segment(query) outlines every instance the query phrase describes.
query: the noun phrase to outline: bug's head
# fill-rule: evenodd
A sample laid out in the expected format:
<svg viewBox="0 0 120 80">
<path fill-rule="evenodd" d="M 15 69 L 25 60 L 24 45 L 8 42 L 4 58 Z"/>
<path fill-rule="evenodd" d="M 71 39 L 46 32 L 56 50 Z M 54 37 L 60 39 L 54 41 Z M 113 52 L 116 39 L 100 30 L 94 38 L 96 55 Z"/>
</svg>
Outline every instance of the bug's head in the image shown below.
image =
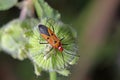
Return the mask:
<svg viewBox="0 0 120 80">
<path fill-rule="evenodd" d="M 63 51 L 63 47 L 61 46 L 59 46 L 58 49 L 61 53 Z"/>
</svg>

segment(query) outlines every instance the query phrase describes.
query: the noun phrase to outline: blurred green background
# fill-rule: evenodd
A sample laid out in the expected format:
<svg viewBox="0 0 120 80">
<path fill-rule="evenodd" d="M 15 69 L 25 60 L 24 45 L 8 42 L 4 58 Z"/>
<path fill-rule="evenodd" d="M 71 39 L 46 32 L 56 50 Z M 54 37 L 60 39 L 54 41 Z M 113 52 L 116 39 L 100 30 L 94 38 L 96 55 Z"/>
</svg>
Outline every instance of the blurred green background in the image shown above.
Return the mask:
<svg viewBox="0 0 120 80">
<path fill-rule="evenodd" d="M 120 7 L 119 0 L 111 0 L 111 3 L 107 0 L 97 0 L 99 1 L 91 0 L 46 0 L 51 7 L 57 10 L 58 10 L 61 15 L 61 18 L 63 22 L 70 25 L 75 28 L 78 33 L 78 39 L 79 49 L 78 53 L 81 55 L 79 60 L 77 64 L 71 68 L 71 75 L 67 77 L 64 77 L 60 75 L 58 75 L 58 80 L 120 80 Z M 35 76 L 33 66 L 30 60 L 27 59 L 23 61 L 21 61 L 14 59 L 6 53 L 2 51 L 0 53 L 0 80 L 49 80 L 49 76 L 47 72 L 42 72 L 42 75 L 39 77 Z M 1 27 L 8 22 L 14 19 L 19 17 L 20 11 L 21 10 L 16 7 L 14 7 L 10 9 L 5 11 L 0 11 L 0 27 Z M 18 0 L 21 1 L 23 0 Z"/>
</svg>

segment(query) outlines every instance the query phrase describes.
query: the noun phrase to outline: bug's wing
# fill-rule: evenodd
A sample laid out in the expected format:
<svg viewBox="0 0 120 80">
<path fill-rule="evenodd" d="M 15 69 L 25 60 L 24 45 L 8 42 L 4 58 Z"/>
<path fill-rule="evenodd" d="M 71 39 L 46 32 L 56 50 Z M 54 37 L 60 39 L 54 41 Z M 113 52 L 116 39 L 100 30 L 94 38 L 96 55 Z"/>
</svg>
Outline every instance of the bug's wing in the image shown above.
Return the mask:
<svg viewBox="0 0 120 80">
<path fill-rule="evenodd" d="M 40 25 L 42 24 L 38 25 L 39 30 L 41 34 L 46 34 L 44 35 L 50 36 L 49 31 L 48 33 L 48 28 L 44 25 Z"/>
</svg>

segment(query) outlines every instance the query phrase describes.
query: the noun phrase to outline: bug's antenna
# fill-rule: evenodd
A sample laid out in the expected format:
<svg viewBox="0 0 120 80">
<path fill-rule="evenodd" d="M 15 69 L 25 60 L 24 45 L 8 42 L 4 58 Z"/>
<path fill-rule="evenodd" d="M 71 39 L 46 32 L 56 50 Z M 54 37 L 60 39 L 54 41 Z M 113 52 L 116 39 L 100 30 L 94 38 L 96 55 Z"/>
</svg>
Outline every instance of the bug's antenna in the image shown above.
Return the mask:
<svg viewBox="0 0 120 80">
<path fill-rule="evenodd" d="M 49 19 L 47 18 L 45 25 L 47 24 Z"/>
<path fill-rule="evenodd" d="M 80 55 L 72 54 L 64 50 L 64 52 L 68 54 L 76 57 L 80 57 Z"/>
<path fill-rule="evenodd" d="M 65 37 L 64 37 L 60 39 L 60 41 L 64 40 Z"/>
<path fill-rule="evenodd" d="M 54 31 L 55 33 L 54 28 L 53 26 L 54 24 L 55 26 L 55 20 L 51 19 L 53 18 L 48 18 L 45 24 L 45 26 L 48 22 L 50 26 L 52 26 L 53 33 Z M 49 22 L 49 21 L 52 20 L 54 21 L 53 23 L 54 23 L 53 25 Z"/>
</svg>

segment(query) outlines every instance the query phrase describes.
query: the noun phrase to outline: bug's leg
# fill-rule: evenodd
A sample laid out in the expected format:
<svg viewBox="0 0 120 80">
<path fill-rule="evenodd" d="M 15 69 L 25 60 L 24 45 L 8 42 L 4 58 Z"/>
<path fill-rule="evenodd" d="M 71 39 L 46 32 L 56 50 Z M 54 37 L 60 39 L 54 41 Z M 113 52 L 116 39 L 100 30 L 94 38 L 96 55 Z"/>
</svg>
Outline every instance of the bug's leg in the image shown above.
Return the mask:
<svg viewBox="0 0 120 80">
<path fill-rule="evenodd" d="M 60 39 L 60 41 L 64 40 L 64 37 Z M 64 45 L 69 45 L 67 44 L 61 44 Z"/>
<path fill-rule="evenodd" d="M 50 50 L 45 53 L 43 57 L 45 58 L 43 59 L 48 59 L 50 57 L 50 53 L 53 49 L 53 46 Z"/>
<path fill-rule="evenodd" d="M 67 44 L 61 44 L 64 45 L 69 45 Z"/>
<path fill-rule="evenodd" d="M 54 33 L 55 33 L 53 25 L 50 23 L 49 23 L 51 27 L 52 25 L 52 29 Z"/>
<path fill-rule="evenodd" d="M 52 25 L 49 21 L 54 19 L 51 18 L 47 19 L 45 26 L 47 23 L 51 24 L 49 25 L 52 26 L 52 29 L 54 33 L 54 27 L 53 26 L 55 23 L 55 21 L 53 22 L 54 24 Z"/>
<path fill-rule="evenodd" d="M 60 39 L 60 41 L 64 40 L 65 37 L 64 37 Z"/>
<path fill-rule="evenodd" d="M 53 46 L 48 52 L 48 53 L 52 51 L 53 50 Z"/>
<path fill-rule="evenodd" d="M 45 25 L 51 20 L 53 19 L 51 18 L 47 18 Z"/>
<path fill-rule="evenodd" d="M 54 52 L 55 56 L 57 55 L 57 50 L 56 49 L 54 50 L 55 54 Z"/>
<path fill-rule="evenodd" d="M 53 32 L 55 33 L 54 27 L 52 25 Z"/>
<path fill-rule="evenodd" d="M 39 42 L 39 44 L 49 44 L 47 43 L 43 43 Z"/>
<path fill-rule="evenodd" d="M 46 42 L 40 42 L 39 40 L 39 44 L 49 44 Z"/>
<path fill-rule="evenodd" d="M 64 40 L 65 37 L 64 37 L 60 39 L 60 41 Z M 69 45 L 67 44 L 61 44 L 64 45 Z"/>
</svg>

